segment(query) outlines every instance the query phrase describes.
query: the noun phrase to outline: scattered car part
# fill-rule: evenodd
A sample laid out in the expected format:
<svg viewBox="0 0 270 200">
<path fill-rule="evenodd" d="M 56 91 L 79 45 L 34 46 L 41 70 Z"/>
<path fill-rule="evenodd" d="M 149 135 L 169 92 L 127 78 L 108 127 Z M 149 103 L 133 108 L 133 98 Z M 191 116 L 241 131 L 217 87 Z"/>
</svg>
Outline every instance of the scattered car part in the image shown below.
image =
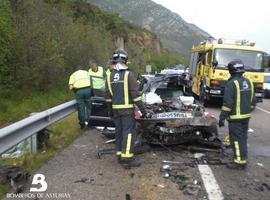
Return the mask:
<svg viewBox="0 0 270 200">
<path fill-rule="evenodd" d="M 92 184 L 94 182 L 94 178 L 82 178 L 73 182 L 74 183 L 79 183 Z"/>
<path fill-rule="evenodd" d="M 167 172 L 165 172 L 163 176 L 165 178 L 167 178 L 171 175 Z"/>
<path fill-rule="evenodd" d="M 21 193 L 25 187 L 28 182 L 30 176 L 29 172 L 26 171 L 21 169 L 20 167 L 8 165 L 0 165 L 0 176 L 1 184 L 7 183 L 11 183 L 10 184 L 14 193 Z"/>
<path fill-rule="evenodd" d="M 115 154 L 115 149 L 114 148 L 104 149 L 99 149 L 97 146 L 97 158 L 100 159 L 101 159 L 101 156 L 107 154 L 105 155 L 110 155 Z"/>
<path fill-rule="evenodd" d="M 190 166 L 199 165 L 205 165 L 203 164 L 212 165 L 226 165 L 228 162 L 221 160 L 223 159 L 217 158 L 210 158 L 203 156 L 205 157 L 198 158 L 200 159 L 195 159 L 195 157 L 192 161 L 186 162 L 176 161 L 164 160 L 163 159 L 162 164 L 175 165 L 189 165 L 187 166 L 192 165 Z"/>
<path fill-rule="evenodd" d="M 117 140 L 115 139 L 111 139 L 106 141 L 103 143 L 108 144 L 113 143 Z"/>
<path fill-rule="evenodd" d="M 172 169 L 172 168 L 169 164 L 165 164 L 161 166 L 160 171 L 162 172 L 171 171 Z"/>
</svg>

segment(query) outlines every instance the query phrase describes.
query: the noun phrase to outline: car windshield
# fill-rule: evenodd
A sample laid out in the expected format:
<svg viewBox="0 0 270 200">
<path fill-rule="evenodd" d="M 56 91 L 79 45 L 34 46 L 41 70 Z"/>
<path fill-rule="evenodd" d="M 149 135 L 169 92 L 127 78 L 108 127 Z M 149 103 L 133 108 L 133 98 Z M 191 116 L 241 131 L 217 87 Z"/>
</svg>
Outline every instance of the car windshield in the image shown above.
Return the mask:
<svg viewBox="0 0 270 200">
<path fill-rule="evenodd" d="M 266 83 L 270 83 L 270 75 L 268 76 L 264 76 L 264 82 Z"/>
<path fill-rule="evenodd" d="M 181 87 L 176 83 L 178 82 L 160 81 L 158 82 L 153 82 L 150 87 L 150 92 L 153 92 L 160 96 L 161 99 L 170 99 L 176 97 L 183 96 L 183 92 L 182 87 Z"/>
<path fill-rule="evenodd" d="M 175 69 L 178 70 L 185 70 L 186 67 L 184 65 L 180 64 L 179 64 L 175 66 Z"/>
<path fill-rule="evenodd" d="M 218 63 L 217 67 L 220 68 L 227 68 L 225 67 L 229 64 L 228 63 L 235 59 L 240 59 L 244 63 L 246 71 L 261 71 L 263 68 L 263 56 L 262 52 L 252 51 L 247 50 L 231 49 L 216 49 L 215 52 L 215 58 Z"/>
</svg>

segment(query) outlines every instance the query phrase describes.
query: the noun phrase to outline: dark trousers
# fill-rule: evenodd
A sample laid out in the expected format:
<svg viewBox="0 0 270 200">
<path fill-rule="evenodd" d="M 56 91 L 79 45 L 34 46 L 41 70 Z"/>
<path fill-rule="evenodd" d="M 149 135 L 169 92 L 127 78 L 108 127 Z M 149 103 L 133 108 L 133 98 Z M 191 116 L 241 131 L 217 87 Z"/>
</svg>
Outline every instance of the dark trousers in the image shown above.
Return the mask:
<svg viewBox="0 0 270 200">
<path fill-rule="evenodd" d="M 116 135 L 115 134 L 116 143 L 116 154 L 120 156 L 120 154 L 122 158 L 128 158 L 126 159 L 133 157 L 133 153 L 132 152 L 134 140 L 136 129 L 136 122 L 134 117 L 134 113 L 130 114 L 123 114 L 119 113 L 116 109 L 113 112 L 113 117 L 115 125 L 115 129 Z"/>
<path fill-rule="evenodd" d="M 238 164 L 246 164 L 247 160 L 247 153 L 248 155 L 247 146 L 247 138 L 249 123 L 249 119 L 242 119 L 244 120 L 234 121 L 230 121 L 229 123 L 229 127 L 230 143 L 233 148 L 234 154 L 234 162 Z"/>
<path fill-rule="evenodd" d="M 86 121 L 87 122 L 88 122 L 91 110 L 91 88 L 89 87 L 90 88 L 85 88 L 77 89 L 75 93 L 75 95 L 77 103 L 78 117 L 80 125 L 84 125 Z"/>
</svg>

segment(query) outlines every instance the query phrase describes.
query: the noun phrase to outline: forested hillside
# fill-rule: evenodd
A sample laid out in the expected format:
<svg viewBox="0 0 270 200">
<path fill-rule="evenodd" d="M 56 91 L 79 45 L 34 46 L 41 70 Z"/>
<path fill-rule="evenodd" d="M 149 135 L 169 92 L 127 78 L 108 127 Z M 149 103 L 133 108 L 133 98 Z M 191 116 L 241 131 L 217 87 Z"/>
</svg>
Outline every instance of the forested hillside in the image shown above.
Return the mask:
<svg viewBox="0 0 270 200">
<path fill-rule="evenodd" d="M 187 22 L 179 15 L 164 7 L 156 3 L 151 0 L 84 0 L 94 4 L 107 11 L 114 13 L 119 13 L 122 18 L 131 22 L 132 23 L 151 31 L 159 36 L 163 45 L 163 46 L 171 51 L 177 52 L 189 59 L 192 45 L 197 44 L 206 39 L 210 36 L 209 34 L 195 25 Z M 175 4 L 181 5 L 182 1 L 175 1 Z"/>
<path fill-rule="evenodd" d="M 158 56 L 158 51 L 155 47 L 155 43 L 160 41 L 154 34 L 136 27 L 122 20 L 115 15 L 109 14 L 102 12 L 96 7 L 81 1 L 58 0 L 1 0 L 0 28 L 1 42 L 0 54 L 1 76 L 1 90 L 7 87 L 14 87 L 17 89 L 45 89 L 66 83 L 68 75 L 72 72 L 79 66 L 86 67 L 89 58 L 95 59 L 101 64 L 105 64 L 109 58 L 116 45 L 117 38 L 122 37 L 126 43 L 125 46 L 130 55 L 132 67 L 139 67 L 138 71 L 142 71 L 148 62 L 156 62 L 156 66 L 164 59 L 164 55 Z"/>
<path fill-rule="evenodd" d="M 156 35 L 144 29 L 139 28 L 123 20 L 116 15 L 107 13 L 92 5 L 80 0 L 0 0 L 0 97 L 0 113 L 7 112 L 7 102 L 19 93 L 22 93 L 28 96 L 37 92 L 44 92 L 48 93 L 57 88 L 67 88 L 68 77 L 75 70 L 79 68 L 88 68 L 87 64 L 89 59 L 94 59 L 101 65 L 105 65 L 116 47 L 122 44 L 128 52 L 131 63 L 130 66 L 136 73 L 140 73 L 144 72 L 146 64 L 152 64 L 154 68 L 166 66 L 182 62 L 177 55 L 173 55 L 162 49 L 159 39 Z"/>
</svg>

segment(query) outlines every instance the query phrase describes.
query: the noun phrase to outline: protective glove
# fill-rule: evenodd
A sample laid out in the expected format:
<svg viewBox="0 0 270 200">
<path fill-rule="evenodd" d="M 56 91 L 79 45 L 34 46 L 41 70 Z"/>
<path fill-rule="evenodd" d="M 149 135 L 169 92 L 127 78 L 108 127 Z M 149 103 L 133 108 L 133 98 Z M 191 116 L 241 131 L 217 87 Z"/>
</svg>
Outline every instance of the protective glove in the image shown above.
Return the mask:
<svg viewBox="0 0 270 200">
<path fill-rule="evenodd" d="M 225 119 L 221 119 L 220 117 L 219 121 L 218 125 L 219 123 L 219 127 L 223 127 L 225 124 Z"/>
<path fill-rule="evenodd" d="M 226 112 L 222 111 L 221 112 L 219 116 L 219 127 L 223 127 L 225 124 L 225 119 L 228 117 L 229 113 L 230 112 Z"/>
</svg>

